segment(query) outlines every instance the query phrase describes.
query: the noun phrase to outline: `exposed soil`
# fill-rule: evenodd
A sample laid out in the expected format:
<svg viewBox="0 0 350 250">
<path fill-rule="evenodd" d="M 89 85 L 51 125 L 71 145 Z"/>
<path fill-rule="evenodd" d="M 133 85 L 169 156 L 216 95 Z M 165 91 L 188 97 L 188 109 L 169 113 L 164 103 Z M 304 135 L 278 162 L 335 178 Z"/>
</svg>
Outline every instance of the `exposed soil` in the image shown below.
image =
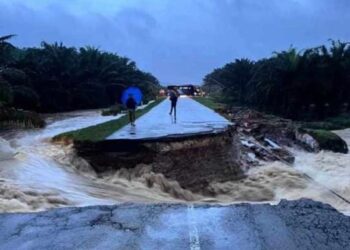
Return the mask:
<svg viewBox="0 0 350 250">
<path fill-rule="evenodd" d="M 309 149 L 307 144 L 303 144 L 302 139 L 310 137 L 313 143 L 318 143 L 308 134 L 298 137 L 298 125 L 290 120 L 268 115 L 255 111 L 243 108 L 236 108 L 229 111 L 225 111 L 225 115 L 235 124 L 225 131 L 207 134 L 194 134 L 190 135 L 136 140 L 108 140 L 97 142 L 75 142 L 75 147 L 77 154 L 87 160 L 100 177 L 113 176 L 117 173 L 138 173 L 137 169 L 140 168 L 142 177 L 150 188 L 159 183 L 165 193 L 173 193 L 163 181 L 179 185 L 173 190 L 189 191 L 196 195 L 203 195 L 207 197 L 213 197 L 226 192 L 227 186 L 229 190 L 235 189 L 230 183 L 242 179 L 258 166 L 266 166 L 267 162 L 280 162 L 292 164 L 295 158 L 290 149 Z M 248 191 L 248 196 L 244 195 L 245 199 L 250 200 Z M 183 195 L 173 194 L 174 198 Z M 256 194 L 253 200 L 257 200 Z"/>
<path fill-rule="evenodd" d="M 214 134 L 200 134 L 190 135 L 183 137 L 171 137 L 143 140 L 111 140 L 94 143 L 76 143 L 75 147 L 79 156 L 85 158 L 98 173 L 103 173 L 116 171 L 125 168 L 133 168 L 140 164 L 146 164 L 151 166 L 152 172 L 163 174 L 166 178 L 176 181 L 184 188 L 195 192 L 204 191 L 212 181 L 221 182 L 235 180 L 243 177 L 243 172 L 239 164 L 239 149 L 235 129 L 231 127 L 229 130 Z"/>
<path fill-rule="evenodd" d="M 194 138 L 177 144 L 177 148 L 172 147 L 174 143 L 169 144 L 170 147 L 156 155 L 155 160 L 152 166 L 153 171 L 157 173 L 162 173 L 166 177 L 173 180 L 177 180 L 183 188 L 191 190 L 193 192 L 205 192 L 209 184 L 214 181 L 219 182 L 230 181 L 239 179 L 243 177 L 243 173 L 239 165 L 239 151 L 236 138 L 232 132 L 227 132 L 222 134 L 214 136 L 209 136 L 201 138 Z"/>
<path fill-rule="evenodd" d="M 255 166 L 260 165 L 260 161 L 268 162 L 277 161 L 285 162 L 290 164 L 294 162 L 294 156 L 289 150 L 290 147 L 300 147 L 295 138 L 296 125 L 290 120 L 266 114 L 246 108 L 235 107 L 229 110 L 222 110 L 220 111 L 234 123 L 240 143 L 239 145 L 241 154 L 240 161 L 241 167 L 245 170 Z"/>
</svg>

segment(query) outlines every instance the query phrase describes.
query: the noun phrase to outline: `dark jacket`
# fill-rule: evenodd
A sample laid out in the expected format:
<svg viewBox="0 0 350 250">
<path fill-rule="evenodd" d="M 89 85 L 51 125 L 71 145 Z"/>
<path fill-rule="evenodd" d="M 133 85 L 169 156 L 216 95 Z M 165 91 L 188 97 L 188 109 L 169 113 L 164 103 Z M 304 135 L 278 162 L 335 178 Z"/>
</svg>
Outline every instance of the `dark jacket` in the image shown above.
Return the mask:
<svg viewBox="0 0 350 250">
<path fill-rule="evenodd" d="M 177 101 L 178 97 L 176 93 L 174 91 L 170 91 L 169 96 L 170 96 L 170 100 L 173 101 Z"/>
<path fill-rule="evenodd" d="M 126 107 L 129 109 L 136 109 L 136 106 L 137 104 L 133 97 L 129 97 L 126 102 Z"/>
</svg>

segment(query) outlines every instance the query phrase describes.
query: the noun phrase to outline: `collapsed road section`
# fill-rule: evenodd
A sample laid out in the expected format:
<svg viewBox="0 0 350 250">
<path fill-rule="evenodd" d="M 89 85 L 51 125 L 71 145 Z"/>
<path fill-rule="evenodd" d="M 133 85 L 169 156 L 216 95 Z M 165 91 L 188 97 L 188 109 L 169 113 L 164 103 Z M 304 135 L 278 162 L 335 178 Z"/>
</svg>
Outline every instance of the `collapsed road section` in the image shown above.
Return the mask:
<svg viewBox="0 0 350 250">
<path fill-rule="evenodd" d="M 75 147 L 78 155 L 87 160 L 97 173 L 105 174 L 122 169 L 130 169 L 142 165 L 146 165 L 150 166 L 152 172 L 162 174 L 167 178 L 178 182 L 182 188 L 188 189 L 194 192 L 205 192 L 206 188 L 210 182 L 214 181 L 221 182 L 232 180 L 236 180 L 243 177 L 243 173 L 238 163 L 239 157 L 239 150 L 236 136 L 235 129 L 230 127 L 219 132 L 213 133 L 201 133 L 145 139 L 127 139 L 107 140 L 96 142 L 76 142 Z"/>
</svg>

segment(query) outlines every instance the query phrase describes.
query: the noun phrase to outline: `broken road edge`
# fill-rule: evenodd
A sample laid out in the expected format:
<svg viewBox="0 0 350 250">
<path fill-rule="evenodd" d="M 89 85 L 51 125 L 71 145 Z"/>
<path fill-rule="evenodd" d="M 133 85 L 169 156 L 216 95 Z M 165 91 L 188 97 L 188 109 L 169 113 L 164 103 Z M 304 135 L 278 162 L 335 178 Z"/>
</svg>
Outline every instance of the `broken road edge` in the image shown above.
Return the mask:
<svg viewBox="0 0 350 250">
<path fill-rule="evenodd" d="M 125 126 L 129 123 L 127 114 L 113 120 L 95 125 L 91 126 L 81 129 L 67 132 L 57 135 L 52 138 L 52 142 L 66 144 L 71 144 L 77 142 L 87 141 L 94 142 L 101 141 L 118 130 Z M 154 101 L 144 108 L 142 109 L 136 110 L 136 119 L 142 116 L 147 113 L 156 106 L 166 99 L 162 98 Z"/>
</svg>

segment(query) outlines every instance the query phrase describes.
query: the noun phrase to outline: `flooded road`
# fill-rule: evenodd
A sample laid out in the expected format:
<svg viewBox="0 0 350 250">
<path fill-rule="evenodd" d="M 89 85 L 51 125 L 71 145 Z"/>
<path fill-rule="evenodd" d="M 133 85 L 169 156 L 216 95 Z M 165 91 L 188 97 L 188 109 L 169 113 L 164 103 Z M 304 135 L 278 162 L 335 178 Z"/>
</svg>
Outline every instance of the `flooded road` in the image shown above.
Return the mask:
<svg viewBox="0 0 350 250">
<path fill-rule="evenodd" d="M 250 202 L 265 202 L 276 203 L 281 199 L 296 199 L 304 197 L 328 203 L 344 213 L 350 213 L 350 206 L 333 195 L 324 187 L 315 183 L 317 182 L 338 192 L 350 200 L 350 156 L 328 152 L 322 152 L 315 154 L 295 151 L 296 161 L 293 167 L 284 164 L 279 162 L 271 163 L 250 170 L 246 179 L 234 182 L 218 183 L 211 183 L 210 188 L 215 196 L 207 197 L 184 190 L 176 182 L 167 180 L 163 175 L 150 172 L 148 166 L 139 166 L 133 170 L 123 170 L 103 176 L 97 176 L 87 163 L 82 159 L 76 156 L 72 148 L 64 146 L 51 144 L 49 139 L 54 135 L 111 120 L 117 117 L 104 117 L 100 115 L 100 111 L 85 111 L 47 116 L 48 126 L 44 129 L 40 129 L 28 131 L 12 131 L 0 135 L 7 141 L 1 140 L 0 169 L 0 212 L 35 211 L 64 206 L 108 205 L 123 202 L 157 203 L 161 202 L 205 202 L 226 204 L 245 201 Z M 337 132 L 341 137 L 350 143 L 350 129 Z M 310 175 L 316 182 L 310 180 L 303 173 Z"/>
</svg>

